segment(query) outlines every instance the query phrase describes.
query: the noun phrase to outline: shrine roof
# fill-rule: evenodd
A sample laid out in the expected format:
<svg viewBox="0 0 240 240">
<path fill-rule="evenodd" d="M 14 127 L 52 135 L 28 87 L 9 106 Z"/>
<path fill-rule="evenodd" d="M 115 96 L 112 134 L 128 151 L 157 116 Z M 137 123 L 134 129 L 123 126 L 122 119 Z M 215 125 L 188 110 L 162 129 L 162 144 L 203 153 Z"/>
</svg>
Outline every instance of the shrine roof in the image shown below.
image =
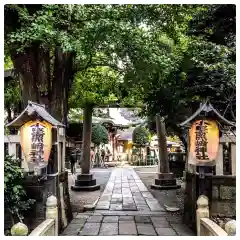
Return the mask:
<svg viewBox="0 0 240 240">
<path fill-rule="evenodd" d="M 7 123 L 7 127 L 11 127 L 9 126 L 16 127 L 21 127 L 21 126 L 32 118 L 32 116 L 36 115 L 36 116 L 40 117 L 47 122 L 53 125 L 53 126 L 57 126 L 64 127 L 64 125 L 50 115 L 45 108 L 45 106 L 43 105 L 38 104 L 34 102 L 28 101 L 28 105 L 27 106 L 18 117 L 8 124 Z"/>
<path fill-rule="evenodd" d="M 102 124 L 107 123 L 111 124 L 116 127 L 123 128 L 127 128 L 132 126 L 133 125 L 137 125 L 143 123 L 143 121 L 145 120 L 134 117 L 136 118 L 128 118 L 121 113 L 122 110 L 123 112 L 123 108 L 115 109 L 117 108 L 108 108 L 109 110 L 109 115 L 105 117 L 95 116 L 93 114 L 92 119 L 92 123 L 95 124 Z M 80 108 L 76 109 L 70 109 L 69 114 L 69 122 L 74 123 L 72 122 L 79 123 L 83 124 L 83 113 L 82 109 L 78 109 Z"/>
<path fill-rule="evenodd" d="M 180 124 L 178 125 L 182 127 L 183 126 L 194 120 L 198 115 L 200 115 L 201 112 L 205 112 L 207 113 L 211 112 L 211 111 L 215 113 L 217 117 L 221 120 L 227 125 L 231 126 L 235 126 L 235 123 L 230 121 L 225 118 L 213 107 L 211 103 L 207 100 L 204 104 L 201 104 L 201 105 L 197 111 L 189 118 Z"/>
</svg>

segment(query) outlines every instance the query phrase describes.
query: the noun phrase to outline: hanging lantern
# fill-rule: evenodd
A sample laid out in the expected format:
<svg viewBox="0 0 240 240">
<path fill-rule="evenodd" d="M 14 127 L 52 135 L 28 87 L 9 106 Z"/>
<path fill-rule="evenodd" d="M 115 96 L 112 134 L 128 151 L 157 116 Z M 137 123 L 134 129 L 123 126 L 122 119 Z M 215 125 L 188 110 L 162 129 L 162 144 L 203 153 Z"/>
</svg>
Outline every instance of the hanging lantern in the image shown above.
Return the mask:
<svg viewBox="0 0 240 240">
<path fill-rule="evenodd" d="M 28 163 L 33 163 L 43 167 L 44 166 L 46 166 L 50 155 L 52 144 L 52 125 L 44 121 L 42 122 L 38 120 L 34 121 L 30 121 L 26 123 L 21 127 L 20 132 L 20 142 L 25 158 Z"/>
<path fill-rule="evenodd" d="M 218 150 L 219 146 L 219 131 L 217 123 L 215 121 L 207 120 L 196 120 L 192 125 L 191 129 L 189 130 L 190 142 L 190 153 L 189 151 L 191 161 L 196 164 L 197 163 L 203 163 L 212 161 L 217 159 Z"/>
</svg>

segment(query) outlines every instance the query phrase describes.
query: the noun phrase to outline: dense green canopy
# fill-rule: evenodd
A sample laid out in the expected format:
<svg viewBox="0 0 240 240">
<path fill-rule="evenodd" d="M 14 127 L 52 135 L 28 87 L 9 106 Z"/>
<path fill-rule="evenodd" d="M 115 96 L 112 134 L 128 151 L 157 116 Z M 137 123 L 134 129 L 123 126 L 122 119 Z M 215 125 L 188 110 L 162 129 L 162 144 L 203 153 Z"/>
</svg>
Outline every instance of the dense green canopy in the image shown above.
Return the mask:
<svg viewBox="0 0 240 240">
<path fill-rule="evenodd" d="M 144 106 L 142 113 L 152 119 L 159 112 L 165 119 L 167 129 L 173 131 L 180 136 L 184 133 L 176 126 L 187 118 L 198 108 L 201 101 L 208 98 L 219 111 L 228 119 L 234 121 L 236 114 L 236 79 L 235 75 L 236 61 L 235 57 L 236 53 L 236 5 L 102 5 L 46 5 L 5 5 L 5 68 L 11 66 L 11 59 L 15 68 L 20 75 L 20 88 L 10 83 L 9 88 L 5 88 L 6 100 L 5 106 L 9 106 L 8 102 L 16 103 L 10 99 L 21 95 L 22 102 L 29 100 L 46 103 L 51 113 L 61 120 L 66 122 L 69 106 L 75 108 L 113 103 L 119 103 L 131 106 Z"/>
</svg>

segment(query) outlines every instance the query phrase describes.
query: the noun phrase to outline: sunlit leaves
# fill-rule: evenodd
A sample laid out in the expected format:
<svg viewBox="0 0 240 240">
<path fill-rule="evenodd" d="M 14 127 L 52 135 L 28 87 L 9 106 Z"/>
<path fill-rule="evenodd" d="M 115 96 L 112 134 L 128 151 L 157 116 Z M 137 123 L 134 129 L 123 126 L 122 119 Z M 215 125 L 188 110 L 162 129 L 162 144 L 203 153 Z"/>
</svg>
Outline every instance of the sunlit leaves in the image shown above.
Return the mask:
<svg viewBox="0 0 240 240">
<path fill-rule="evenodd" d="M 116 95 L 118 91 L 119 80 L 118 75 L 115 71 L 108 67 L 102 67 L 98 66 L 100 67 L 90 68 L 85 71 L 78 72 L 75 77 L 74 82 L 71 93 L 70 104 L 80 107 L 84 106 L 86 104 L 92 104 L 96 105 L 101 104 L 106 104 L 109 102 L 113 102 L 118 99 Z"/>
</svg>

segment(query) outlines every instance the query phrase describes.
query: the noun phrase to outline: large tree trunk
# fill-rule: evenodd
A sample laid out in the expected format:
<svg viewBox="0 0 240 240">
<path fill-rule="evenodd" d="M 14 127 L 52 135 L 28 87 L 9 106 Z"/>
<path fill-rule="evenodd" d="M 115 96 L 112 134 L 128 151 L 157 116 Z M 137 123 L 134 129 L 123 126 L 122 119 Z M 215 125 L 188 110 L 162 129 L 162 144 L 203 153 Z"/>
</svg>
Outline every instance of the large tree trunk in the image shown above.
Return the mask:
<svg viewBox="0 0 240 240">
<path fill-rule="evenodd" d="M 169 166 L 167 149 L 166 132 L 165 128 L 165 124 L 164 120 L 159 116 L 161 115 L 156 115 L 156 124 L 158 139 L 159 157 L 159 172 L 162 173 L 169 173 Z"/>
<path fill-rule="evenodd" d="M 72 82 L 74 73 L 73 72 L 73 63 L 74 53 L 64 53 L 58 48 L 56 48 L 55 51 L 54 75 L 51 91 L 49 94 L 50 100 L 50 111 L 52 115 L 59 119 L 66 125 L 67 125 L 68 103 L 68 94 L 71 87 Z"/>
<path fill-rule="evenodd" d="M 93 106 L 88 105 L 84 107 L 83 129 L 83 141 L 82 150 L 81 163 L 82 173 L 85 174 L 89 174 L 90 170 L 90 155 L 91 143 L 92 125 L 92 118 Z"/>
<path fill-rule="evenodd" d="M 68 93 L 70 89 L 73 78 L 73 63 L 74 53 L 64 53 L 58 48 L 55 49 L 54 55 L 52 60 L 50 60 L 50 50 L 42 48 L 39 44 L 34 44 L 33 46 L 26 49 L 24 53 L 19 53 L 13 52 L 11 55 L 15 69 L 19 73 L 22 96 L 23 108 L 27 105 L 29 100 L 45 105 L 46 108 L 52 116 L 67 125 L 68 103 Z"/>
</svg>

